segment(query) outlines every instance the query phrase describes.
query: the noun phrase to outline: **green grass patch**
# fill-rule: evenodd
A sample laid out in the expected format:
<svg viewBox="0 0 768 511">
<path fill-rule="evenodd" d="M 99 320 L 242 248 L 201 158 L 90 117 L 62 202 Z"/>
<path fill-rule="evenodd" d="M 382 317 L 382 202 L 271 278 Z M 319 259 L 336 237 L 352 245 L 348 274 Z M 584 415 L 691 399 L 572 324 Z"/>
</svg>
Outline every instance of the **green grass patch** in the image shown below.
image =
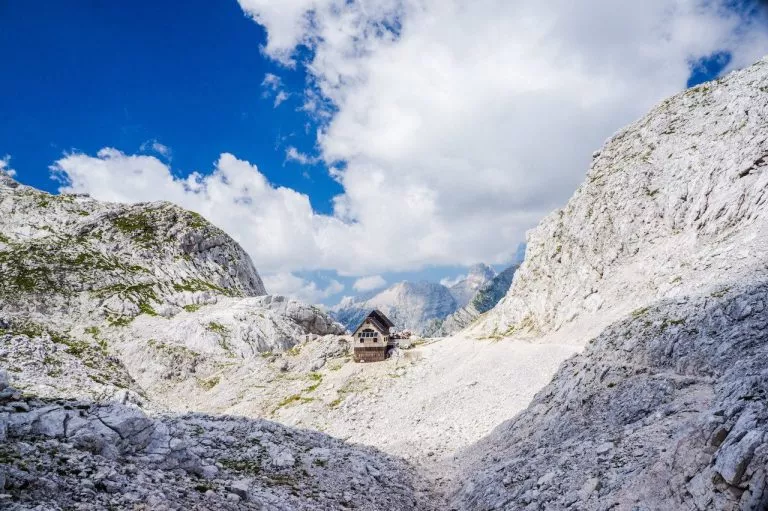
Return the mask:
<svg viewBox="0 0 768 511">
<path fill-rule="evenodd" d="M 198 379 L 198 385 L 205 390 L 210 390 L 214 387 L 220 383 L 221 379 L 219 376 L 215 376 L 206 380 Z"/>
<path fill-rule="evenodd" d="M 245 473 L 255 475 L 259 475 L 261 471 L 261 465 L 260 460 L 237 460 L 233 459 L 224 458 L 217 460 L 223 467 L 236 472 Z"/>
<path fill-rule="evenodd" d="M 229 335 L 229 329 L 223 325 L 217 322 L 211 321 L 206 325 L 206 329 L 212 332 L 217 333 L 221 335 Z"/>
<path fill-rule="evenodd" d="M 308 375 L 308 378 L 315 383 L 304 389 L 303 388 L 303 392 L 312 392 L 316 390 L 320 385 L 322 383 L 323 377 L 320 373 L 313 372 Z"/>
</svg>

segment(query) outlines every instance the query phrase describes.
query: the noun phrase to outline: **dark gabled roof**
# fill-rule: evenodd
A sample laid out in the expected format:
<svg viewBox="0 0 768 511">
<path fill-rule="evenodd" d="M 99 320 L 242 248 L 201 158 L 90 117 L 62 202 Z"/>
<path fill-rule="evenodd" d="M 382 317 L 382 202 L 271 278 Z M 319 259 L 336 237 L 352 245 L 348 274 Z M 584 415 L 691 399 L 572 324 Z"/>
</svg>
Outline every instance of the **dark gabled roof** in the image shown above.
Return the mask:
<svg viewBox="0 0 768 511">
<path fill-rule="evenodd" d="M 374 308 L 353 332 L 355 332 L 361 328 L 365 322 L 370 319 L 378 326 L 380 331 L 385 331 L 395 326 L 393 322 L 385 315 L 380 311 Z"/>
<path fill-rule="evenodd" d="M 380 311 L 378 309 L 374 309 L 368 316 L 370 318 L 375 318 L 379 320 L 379 322 L 388 327 L 394 327 L 395 325 L 389 318 Z"/>
</svg>

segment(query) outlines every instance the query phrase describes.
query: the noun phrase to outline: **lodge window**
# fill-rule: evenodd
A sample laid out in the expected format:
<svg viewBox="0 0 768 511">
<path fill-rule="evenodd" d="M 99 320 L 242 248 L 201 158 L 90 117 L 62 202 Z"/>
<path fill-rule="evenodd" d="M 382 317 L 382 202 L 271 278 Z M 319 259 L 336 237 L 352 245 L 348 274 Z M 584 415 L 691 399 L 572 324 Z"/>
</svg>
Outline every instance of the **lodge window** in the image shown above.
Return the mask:
<svg viewBox="0 0 768 511">
<path fill-rule="evenodd" d="M 370 338 L 372 338 L 375 343 L 378 339 L 378 332 L 375 331 L 371 329 L 366 329 L 359 333 L 359 337 L 362 343 L 363 339 Z"/>
</svg>

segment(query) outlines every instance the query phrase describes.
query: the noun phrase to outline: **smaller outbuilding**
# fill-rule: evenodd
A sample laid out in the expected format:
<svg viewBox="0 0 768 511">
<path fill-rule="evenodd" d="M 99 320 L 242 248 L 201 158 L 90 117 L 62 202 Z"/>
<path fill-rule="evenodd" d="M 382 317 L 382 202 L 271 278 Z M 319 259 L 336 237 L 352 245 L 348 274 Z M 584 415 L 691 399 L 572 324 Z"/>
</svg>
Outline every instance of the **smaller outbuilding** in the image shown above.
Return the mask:
<svg viewBox="0 0 768 511">
<path fill-rule="evenodd" d="M 389 330 L 396 325 L 380 311 L 374 308 L 355 330 L 353 333 L 353 358 L 355 362 L 373 362 L 386 360 L 389 350 L 395 346 L 395 341 Z"/>
</svg>

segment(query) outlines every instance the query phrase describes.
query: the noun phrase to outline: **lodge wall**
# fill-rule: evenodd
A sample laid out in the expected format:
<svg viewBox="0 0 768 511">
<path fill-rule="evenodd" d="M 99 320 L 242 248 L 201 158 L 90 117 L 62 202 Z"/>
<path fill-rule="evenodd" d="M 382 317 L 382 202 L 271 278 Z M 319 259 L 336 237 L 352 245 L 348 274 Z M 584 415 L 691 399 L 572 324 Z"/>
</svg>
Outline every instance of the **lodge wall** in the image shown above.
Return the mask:
<svg viewBox="0 0 768 511">
<path fill-rule="evenodd" d="M 355 362 L 375 362 L 384 361 L 386 358 L 386 346 L 376 347 L 360 347 L 356 346 L 353 351 L 353 358 Z"/>
</svg>

